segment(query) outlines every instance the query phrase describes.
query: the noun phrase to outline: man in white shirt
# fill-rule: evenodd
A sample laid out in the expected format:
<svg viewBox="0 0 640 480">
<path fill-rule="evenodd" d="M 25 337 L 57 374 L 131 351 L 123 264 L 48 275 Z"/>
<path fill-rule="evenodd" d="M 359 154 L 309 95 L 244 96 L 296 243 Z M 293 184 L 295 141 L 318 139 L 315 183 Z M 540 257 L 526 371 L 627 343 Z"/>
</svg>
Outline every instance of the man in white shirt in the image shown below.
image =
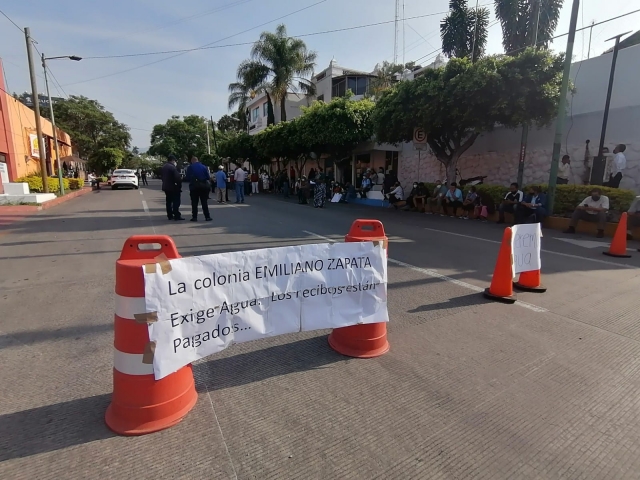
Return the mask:
<svg viewBox="0 0 640 480">
<path fill-rule="evenodd" d="M 234 174 L 236 197 L 236 203 L 244 203 L 245 197 L 244 199 L 244 194 L 246 174 L 245 170 L 242 168 L 236 168 Z"/>
<path fill-rule="evenodd" d="M 607 185 L 612 188 L 619 188 L 620 182 L 623 176 L 623 173 L 626 168 L 626 158 L 623 152 L 626 150 L 626 145 L 622 144 L 618 144 L 613 151 L 614 157 L 612 167 L 612 174 L 610 175 L 610 179 Z"/>
<path fill-rule="evenodd" d="M 569 155 L 564 155 L 560 164 L 558 168 L 556 184 L 558 185 L 563 184 L 568 184 L 569 182 L 571 172 L 570 157 Z"/>
<path fill-rule="evenodd" d="M 523 192 L 519 188 L 519 184 L 515 182 L 510 185 L 510 189 L 505 196 L 502 202 L 499 206 L 498 210 L 499 216 L 498 224 L 502 224 L 505 223 L 505 212 L 511 213 L 516 217 L 519 204 L 523 201 Z"/>
<path fill-rule="evenodd" d="M 573 212 L 569 228 L 564 233 L 574 234 L 577 225 L 580 220 L 597 223 L 597 238 L 603 238 L 606 221 L 606 214 L 609 208 L 609 198 L 601 194 L 601 190 L 595 187 L 591 192 L 591 196 L 585 198 Z"/>
</svg>

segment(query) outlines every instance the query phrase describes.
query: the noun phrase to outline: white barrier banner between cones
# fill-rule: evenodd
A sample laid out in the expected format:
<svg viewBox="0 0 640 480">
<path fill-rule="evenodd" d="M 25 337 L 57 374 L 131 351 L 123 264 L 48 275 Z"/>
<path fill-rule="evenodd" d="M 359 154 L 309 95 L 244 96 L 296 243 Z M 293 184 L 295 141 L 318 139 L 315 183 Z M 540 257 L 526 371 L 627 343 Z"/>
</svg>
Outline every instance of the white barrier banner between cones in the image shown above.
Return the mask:
<svg viewBox="0 0 640 480">
<path fill-rule="evenodd" d="M 512 228 L 512 262 L 513 276 L 521 272 L 541 270 L 541 259 L 540 254 L 542 231 L 541 233 L 540 223 L 515 225 Z"/>
<path fill-rule="evenodd" d="M 147 312 L 157 312 L 157 320 L 149 325 L 150 340 L 156 344 L 153 362 L 155 378 L 160 379 L 197 360 L 223 350 L 231 344 L 295 332 L 342 327 L 357 324 L 388 322 L 387 299 L 387 265 L 386 252 L 380 242 L 355 242 L 305 245 L 235 252 L 169 260 L 170 268 L 143 269 L 145 280 L 145 304 Z"/>
</svg>

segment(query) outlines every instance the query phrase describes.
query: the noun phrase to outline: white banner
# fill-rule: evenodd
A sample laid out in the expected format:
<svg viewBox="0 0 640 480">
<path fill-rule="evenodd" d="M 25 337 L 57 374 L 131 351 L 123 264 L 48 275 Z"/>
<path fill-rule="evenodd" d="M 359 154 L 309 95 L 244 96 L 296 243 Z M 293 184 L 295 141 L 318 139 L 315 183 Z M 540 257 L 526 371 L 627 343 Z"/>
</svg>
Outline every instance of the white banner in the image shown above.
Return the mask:
<svg viewBox="0 0 640 480">
<path fill-rule="evenodd" d="M 542 236 L 540 222 L 533 224 L 514 225 L 512 228 L 512 241 L 513 275 L 523 272 L 539 270 L 541 268 L 540 247 L 540 240 Z"/>
<path fill-rule="evenodd" d="M 146 312 L 157 312 L 157 320 L 149 325 L 150 340 L 156 343 L 153 362 L 155 378 L 160 379 L 194 361 L 220 351 L 232 344 L 288 333 L 342 327 L 362 323 L 388 322 L 387 299 L 387 267 L 386 252 L 379 241 L 305 245 L 208 255 L 160 262 L 159 268 L 144 268 Z"/>
</svg>

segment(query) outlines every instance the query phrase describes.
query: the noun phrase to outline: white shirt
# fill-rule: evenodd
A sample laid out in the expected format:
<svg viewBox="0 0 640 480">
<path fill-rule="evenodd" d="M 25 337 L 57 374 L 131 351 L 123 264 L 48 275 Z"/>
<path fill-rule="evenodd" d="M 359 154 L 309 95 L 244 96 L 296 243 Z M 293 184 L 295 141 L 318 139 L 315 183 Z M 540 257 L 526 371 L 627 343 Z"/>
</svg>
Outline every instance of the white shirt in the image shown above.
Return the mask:
<svg viewBox="0 0 640 480">
<path fill-rule="evenodd" d="M 380 185 L 384 184 L 385 176 L 385 174 L 381 172 L 377 174 L 376 182 L 375 180 L 376 185 Z"/>
<path fill-rule="evenodd" d="M 570 176 L 571 168 L 570 163 L 564 164 L 565 163 L 560 163 L 558 169 L 557 177 L 563 179 L 568 180 Z"/>
<path fill-rule="evenodd" d="M 626 167 L 626 159 L 625 155 L 621 152 L 619 152 L 614 156 L 613 163 L 613 173 L 614 177 L 617 173 L 622 173 L 623 171 Z"/>
<path fill-rule="evenodd" d="M 243 169 L 239 168 L 235 170 L 234 174 L 234 178 L 236 182 L 244 182 L 246 178 L 246 173 Z"/>
<path fill-rule="evenodd" d="M 504 199 L 509 199 L 514 195 L 515 195 L 515 199 L 512 201 L 518 202 L 522 202 L 523 200 L 523 192 L 519 190 L 518 191 L 514 193 L 510 191 L 505 195 Z"/>
<path fill-rule="evenodd" d="M 390 192 L 390 195 L 394 195 L 398 200 L 403 200 L 403 190 L 401 186 L 398 186 Z"/>
<path fill-rule="evenodd" d="M 609 197 L 602 195 L 598 201 L 594 201 L 591 196 L 586 197 L 580 204 L 580 206 L 585 206 L 599 208 L 604 208 L 605 210 L 609 210 Z M 597 212 L 587 210 L 587 213 L 596 214 Z"/>
</svg>

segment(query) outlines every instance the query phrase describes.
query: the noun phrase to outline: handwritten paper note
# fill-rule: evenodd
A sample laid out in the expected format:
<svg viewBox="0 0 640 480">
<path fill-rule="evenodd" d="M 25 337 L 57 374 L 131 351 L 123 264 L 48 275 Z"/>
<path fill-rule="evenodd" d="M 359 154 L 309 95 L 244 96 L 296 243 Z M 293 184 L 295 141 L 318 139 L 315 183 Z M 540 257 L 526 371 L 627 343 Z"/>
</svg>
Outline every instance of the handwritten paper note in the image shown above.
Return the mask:
<svg viewBox="0 0 640 480">
<path fill-rule="evenodd" d="M 531 224 L 517 225 L 512 227 L 512 248 L 513 262 L 512 266 L 514 275 L 522 272 L 538 270 L 541 268 L 540 249 L 540 240 L 542 236 L 540 223 Z"/>
</svg>

